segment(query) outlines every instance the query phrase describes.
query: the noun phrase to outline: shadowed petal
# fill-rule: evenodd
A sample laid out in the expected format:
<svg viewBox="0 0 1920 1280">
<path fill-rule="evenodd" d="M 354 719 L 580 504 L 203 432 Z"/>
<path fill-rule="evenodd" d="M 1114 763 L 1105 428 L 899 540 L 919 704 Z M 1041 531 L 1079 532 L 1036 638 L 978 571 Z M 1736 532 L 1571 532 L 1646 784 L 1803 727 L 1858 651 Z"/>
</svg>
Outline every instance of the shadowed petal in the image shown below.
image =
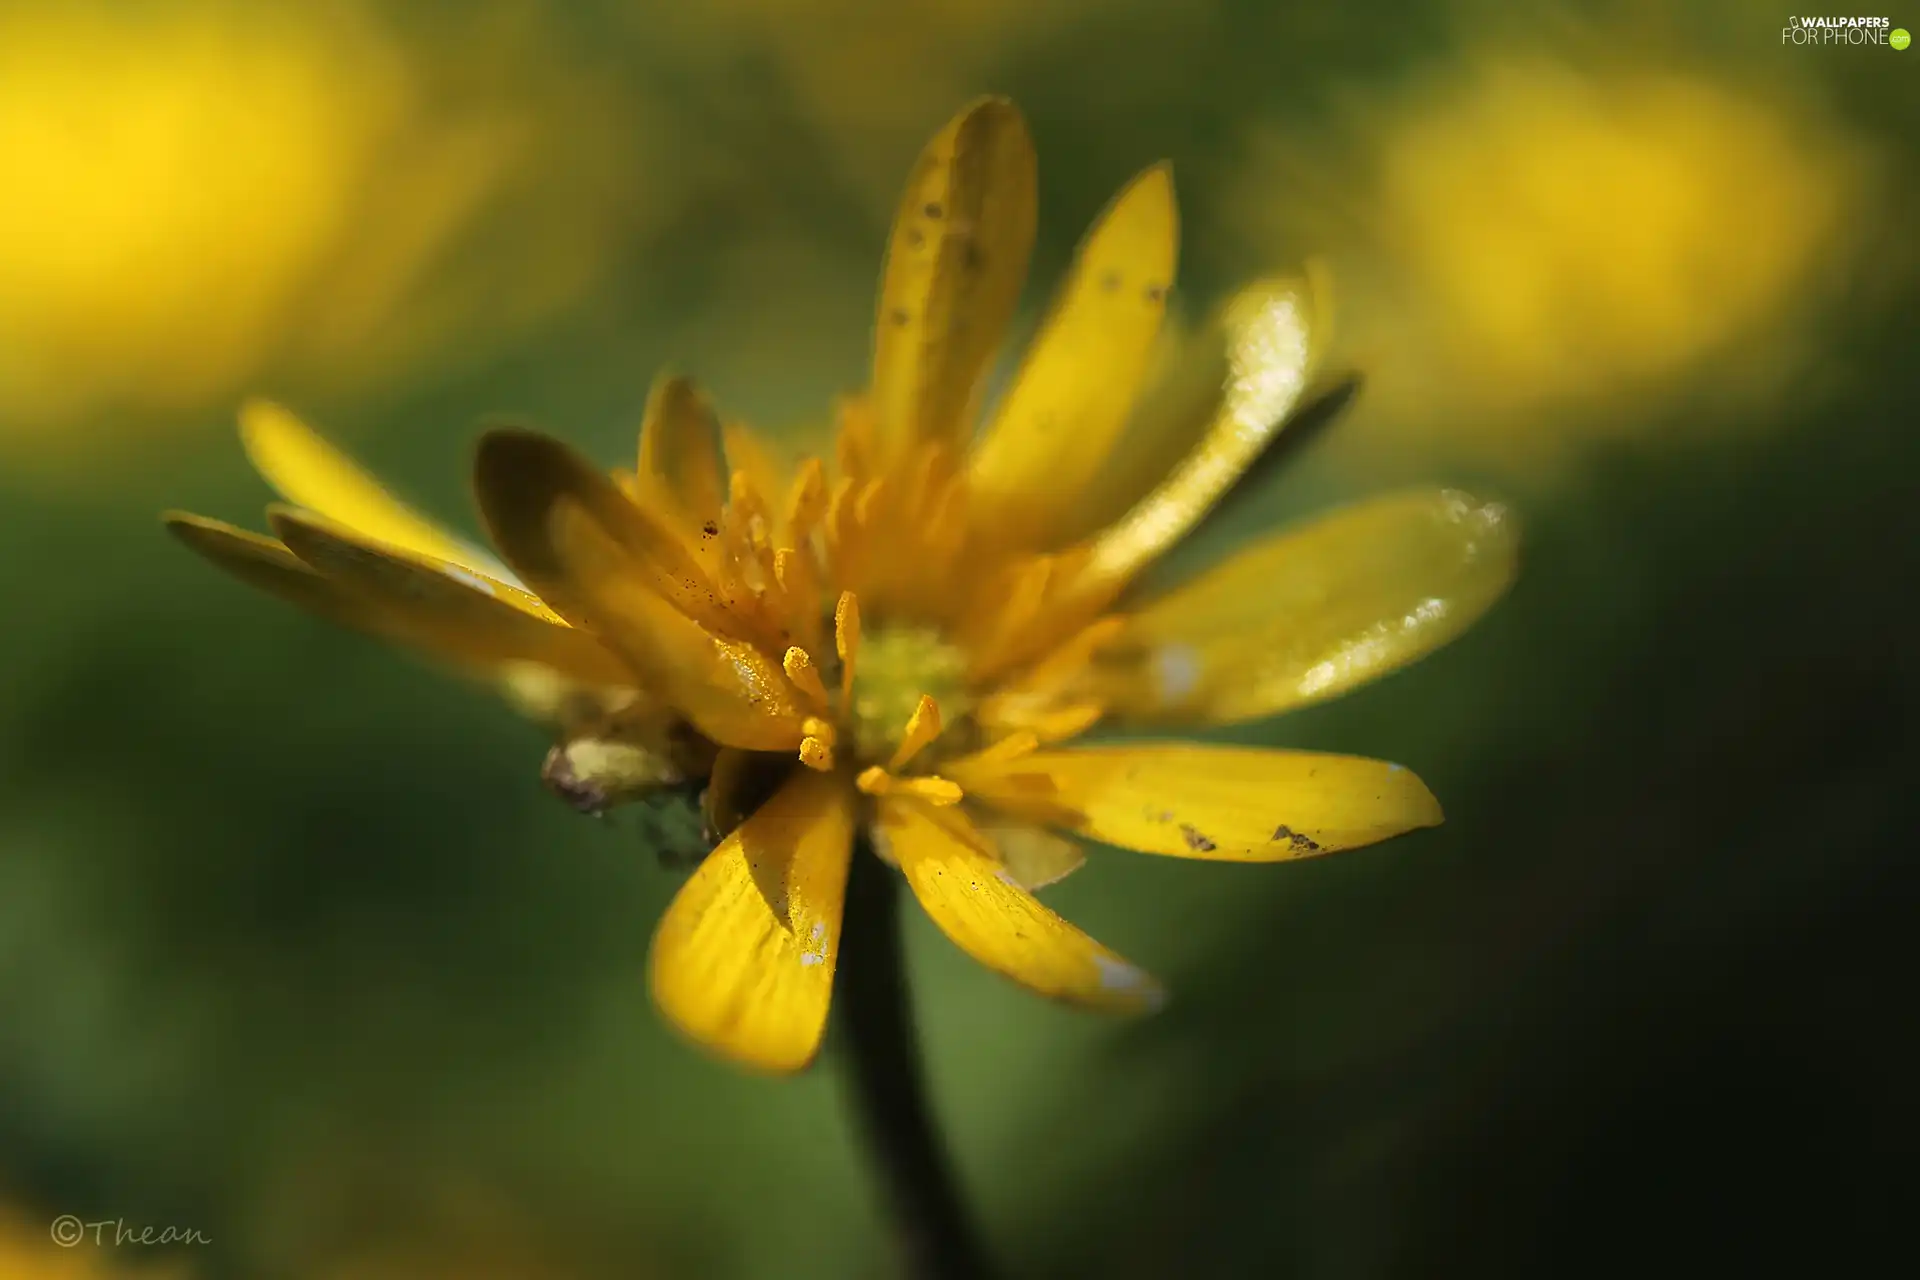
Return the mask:
<svg viewBox="0 0 1920 1280">
<path fill-rule="evenodd" d="M 492 555 L 456 536 L 397 498 L 364 470 L 285 408 L 267 401 L 248 401 L 239 414 L 242 445 L 255 468 L 291 505 L 309 509 L 373 539 L 458 565 L 498 580 L 514 581 L 511 572 Z"/>
<path fill-rule="evenodd" d="M 476 460 L 476 490 L 495 543 L 538 594 L 568 620 L 593 632 L 627 661 L 643 685 L 672 700 L 703 733 L 720 745 L 776 751 L 798 748 L 803 711 L 777 662 L 749 643 L 716 634 L 678 609 L 658 588 L 690 589 L 690 562 L 676 563 L 670 572 L 659 559 L 683 551 L 600 472 L 559 442 L 524 430 L 498 430 L 483 436 Z"/>
<path fill-rule="evenodd" d="M 676 896 L 654 934 L 649 963 L 651 992 L 664 1017 L 678 1030 L 707 1049 L 748 1066 L 772 1072 L 797 1072 L 816 1055 L 825 1026 L 838 952 L 851 841 L 853 793 L 841 778 L 799 769 L 775 795 L 709 855 Z"/>
<path fill-rule="evenodd" d="M 1025 120 L 1009 100 L 985 97 L 963 110 L 930 142 L 920 156 L 897 211 L 884 267 L 876 317 L 872 394 L 882 463 L 898 461 L 922 443 L 963 444 L 971 427 L 970 413 L 983 376 L 1000 343 L 1023 286 L 1036 227 L 1036 160 Z"/>
<path fill-rule="evenodd" d="M 271 524 L 287 548 L 318 573 L 385 613 L 411 642 L 447 657 L 482 667 L 529 661 L 589 686 L 616 686 L 633 684 L 634 674 L 594 636 L 566 625 L 537 599 L 521 589 L 466 568 L 395 547 L 382 546 L 310 513 L 278 509 L 269 512 Z"/>
</svg>

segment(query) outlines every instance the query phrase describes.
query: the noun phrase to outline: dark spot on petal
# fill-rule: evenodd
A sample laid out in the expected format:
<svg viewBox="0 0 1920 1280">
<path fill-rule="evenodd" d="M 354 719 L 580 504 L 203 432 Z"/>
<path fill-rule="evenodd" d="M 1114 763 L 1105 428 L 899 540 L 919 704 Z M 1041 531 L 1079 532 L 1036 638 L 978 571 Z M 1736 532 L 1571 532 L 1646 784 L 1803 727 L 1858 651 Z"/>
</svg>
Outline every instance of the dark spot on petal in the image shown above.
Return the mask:
<svg viewBox="0 0 1920 1280">
<path fill-rule="evenodd" d="M 916 227 L 908 229 L 906 233 L 906 244 L 912 248 L 920 248 L 926 242 L 923 233 Z"/>
<path fill-rule="evenodd" d="M 1283 824 L 1276 827 L 1271 838 L 1275 842 L 1288 842 L 1295 852 L 1303 854 L 1320 851 L 1321 846 L 1311 838 L 1295 831 L 1289 826 Z"/>
<path fill-rule="evenodd" d="M 1145 289 L 1144 296 L 1150 303 L 1157 304 L 1161 303 L 1166 297 L 1166 287 L 1152 284 Z"/>
<path fill-rule="evenodd" d="M 889 320 L 896 326 L 904 326 L 911 320 L 911 315 L 906 309 L 896 307 L 889 312 Z"/>
<path fill-rule="evenodd" d="M 1183 838 L 1190 849 L 1200 853 L 1216 851 L 1217 844 L 1191 825 L 1182 823 L 1179 829 Z"/>
<path fill-rule="evenodd" d="M 937 202 L 928 202 L 924 207 L 923 211 L 926 217 L 930 219 L 938 219 L 942 217 L 944 212 L 942 206 Z"/>
<path fill-rule="evenodd" d="M 717 522 L 710 520 L 703 524 L 702 529 L 703 535 L 707 537 L 717 537 L 720 531 Z"/>
<path fill-rule="evenodd" d="M 1109 270 L 1102 275 L 1100 283 L 1102 289 L 1107 292 L 1117 291 L 1123 281 L 1119 272 L 1115 270 Z"/>
<path fill-rule="evenodd" d="M 964 270 L 971 272 L 978 272 L 984 264 L 984 256 L 976 241 L 969 239 L 963 243 L 961 253 L 961 264 Z"/>
</svg>

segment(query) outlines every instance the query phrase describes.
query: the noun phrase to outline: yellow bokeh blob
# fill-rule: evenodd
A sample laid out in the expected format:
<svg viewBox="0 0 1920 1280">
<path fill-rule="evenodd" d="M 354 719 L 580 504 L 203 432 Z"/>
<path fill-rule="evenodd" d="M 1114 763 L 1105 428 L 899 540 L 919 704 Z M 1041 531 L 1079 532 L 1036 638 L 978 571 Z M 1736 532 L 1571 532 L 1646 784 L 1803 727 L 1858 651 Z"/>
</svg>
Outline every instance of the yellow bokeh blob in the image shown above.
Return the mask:
<svg viewBox="0 0 1920 1280">
<path fill-rule="evenodd" d="M 420 370 L 422 362 L 551 313 L 589 287 L 610 243 L 647 224 L 661 202 L 633 198 L 649 144 L 644 123 L 609 107 L 604 86 L 542 53 L 536 28 L 473 11 L 456 40 L 405 42 L 354 3 L 286 7 L 203 1 L 149 6 L 43 6 L 0 13 L 0 330 L 0 450 L 84 456 L 103 441 L 190 417 L 203 424 L 226 420 L 238 399 L 269 386 L 335 396 Z M 488 232 L 515 252 L 471 251 Z"/>
<path fill-rule="evenodd" d="M 1370 374 L 1365 411 L 1380 441 L 1423 435 L 1447 448 L 1525 464 L 1569 457 L 1568 446 L 1653 419 L 1641 411 L 1690 381 L 1707 377 L 1726 390 L 1761 395 L 1816 346 L 1820 309 L 1844 279 L 1867 209 L 1861 148 L 1807 118 L 1701 75 L 1622 69 L 1589 70 L 1549 57 L 1478 59 L 1390 102 L 1351 131 L 1349 156 L 1332 162 L 1349 189 L 1303 206 L 1297 195 L 1279 190 L 1288 140 L 1269 135 L 1255 150 L 1277 164 L 1256 167 L 1241 201 L 1243 224 L 1268 241 L 1319 243 L 1333 258 L 1341 288 L 1342 355 Z"/>
<path fill-rule="evenodd" d="M 0 223 L 0 404 L 7 416 L 53 426 L 103 404 L 128 402 L 166 409 L 188 407 L 228 387 L 261 362 L 323 257 L 342 234 L 373 149 L 399 109 L 404 87 L 391 53 L 364 31 L 336 23 L 241 22 L 216 13 L 139 18 L 48 7 L 0 18 Z"/>
</svg>

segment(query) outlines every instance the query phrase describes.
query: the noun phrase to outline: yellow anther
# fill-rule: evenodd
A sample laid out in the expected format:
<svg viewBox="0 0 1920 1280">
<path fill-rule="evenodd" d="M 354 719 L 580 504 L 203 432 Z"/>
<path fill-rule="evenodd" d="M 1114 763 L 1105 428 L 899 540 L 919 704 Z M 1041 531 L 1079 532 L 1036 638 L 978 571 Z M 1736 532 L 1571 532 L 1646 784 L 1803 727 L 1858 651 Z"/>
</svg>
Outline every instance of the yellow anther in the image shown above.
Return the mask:
<svg viewBox="0 0 1920 1280">
<path fill-rule="evenodd" d="M 803 736 L 817 738 L 829 746 L 836 744 L 838 740 L 837 731 L 832 721 L 818 717 L 809 717 L 803 718 L 802 727 Z"/>
<path fill-rule="evenodd" d="M 964 792 L 958 784 L 944 778 L 930 775 L 896 780 L 892 793 L 909 795 L 934 805 L 944 807 L 956 804 L 963 798 Z"/>
<path fill-rule="evenodd" d="M 930 695 L 922 694 L 906 725 L 905 731 L 886 768 L 891 771 L 897 771 L 903 767 L 926 746 L 939 736 L 943 728 L 938 705 Z"/>
<path fill-rule="evenodd" d="M 816 620 L 819 607 L 819 587 L 811 552 L 785 546 L 774 552 L 774 579 L 791 613 L 809 620 L 803 634 L 817 636 Z"/>
<path fill-rule="evenodd" d="M 810 655 L 802 648 L 795 646 L 787 649 L 783 659 L 783 668 L 791 683 L 818 707 L 824 709 L 828 702 L 828 694 Z"/>
<path fill-rule="evenodd" d="M 841 697 L 844 702 L 850 699 L 856 666 L 861 634 L 860 617 L 857 598 L 852 591 L 844 591 L 838 601 L 834 612 L 836 650 L 841 663 Z"/>
<path fill-rule="evenodd" d="M 864 793 L 875 797 L 890 796 L 909 796 L 937 806 L 948 806 L 958 803 L 964 796 L 963 788 L 950 780 L 934 776 L 901 778 L 876 765 L 865 770 L 856 779 L 856 787 Z"/>
<path fill-rule="evenodd" d="M 967 760 L 968 765 L 993 765 L 1006 763 L 1032 753 L 1038 748 L 1041 739 L 1031 730 L 1021 729 L 1005 735 Z"/>
<path fill-rule="evenodd" d="M 802 764 L 811 769 L 822 772 L 830 772 L 834 766 L 834 752 L 831 743 L 811 735 L 803 738 L 799 748 L 799 758 Z"/>
</svg>

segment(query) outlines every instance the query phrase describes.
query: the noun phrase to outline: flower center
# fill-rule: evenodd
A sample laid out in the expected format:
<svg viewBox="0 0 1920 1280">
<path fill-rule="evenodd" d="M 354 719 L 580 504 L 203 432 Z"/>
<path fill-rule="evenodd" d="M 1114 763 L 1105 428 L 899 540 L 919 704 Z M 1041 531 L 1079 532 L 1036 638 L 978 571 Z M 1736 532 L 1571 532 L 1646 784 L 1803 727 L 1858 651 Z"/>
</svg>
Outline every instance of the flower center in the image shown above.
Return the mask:
<svg viewBox="0 0 1920 1280">
<path fill-rule="evenodd" d="M 931 697 L 938 706 L 942 722 L 950 729 L 967 715 L 972 707 L 965 682 L 965 655 L 935 628 L 916 626 L 881 626 L 863 635 L 854 667 L 850 699 L 842 709 L 843 723 L 859 762 L 885 765 L 901 746 L 922 697 Z M 933 762 L 924 756 L 915 762 L 925 767 Z"/>
</svg>

